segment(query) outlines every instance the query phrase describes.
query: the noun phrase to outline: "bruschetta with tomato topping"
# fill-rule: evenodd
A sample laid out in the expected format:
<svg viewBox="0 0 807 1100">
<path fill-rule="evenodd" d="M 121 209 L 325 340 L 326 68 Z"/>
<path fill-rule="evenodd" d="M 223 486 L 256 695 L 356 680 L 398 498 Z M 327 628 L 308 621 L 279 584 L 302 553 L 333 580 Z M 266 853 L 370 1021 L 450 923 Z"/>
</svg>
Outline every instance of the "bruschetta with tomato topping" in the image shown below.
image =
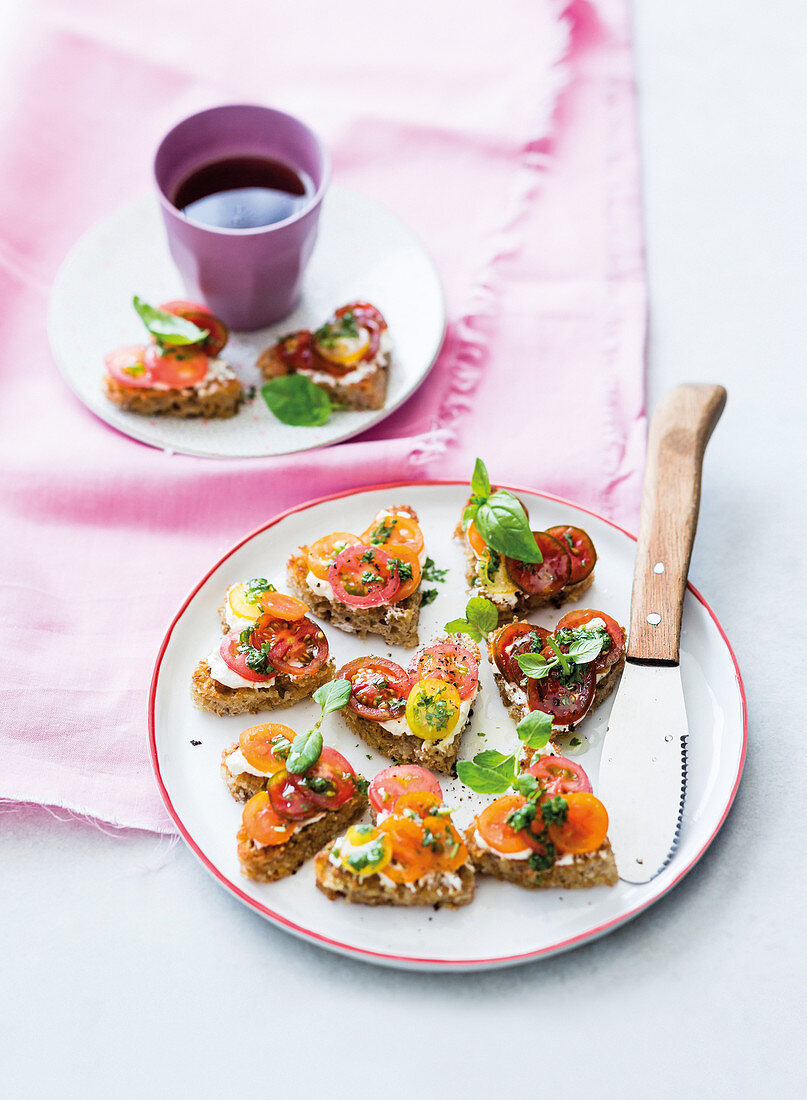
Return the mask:
<svg viewBox="0 0 807 1100">
<path fill-rule="evenodd" d="M 207 657 L 199 661 L 192 678 L 192 699 L 197 706 L 222 717 L 289 707 L 309 697 L 322 685 L 332 679 L 335 666 L 324 631 L 306 615 L 308 608 L 300 599 L 279 592 L 262 577 L 229 586 L 220 614 L 224 634 Z"/>
<path fill-rule="evenodd" d="M 106 356 L 103 386 L 105 396 L 122 410 L 148 416 L 163 415 L 179 417 L 227 418 L 236 414 L 244 398 L 243 386 L 221 354 L 229 335 L 227 327 L 203 305 L 184 301 L 168 301 L 155 310 L 136 299 L 136 306 L 153 337 L 151 343 L 126 346 L 115 350 Z"/>
<path fill-rule="evenodd" d="M 300 742 L 292 729 L 278 724 L 266 724 L 243 731 L 238 742 L 223 752 L 222 772 L 228 788 L 236 799 L 245 803 L 237 839 L 237 851 L 242 873 L 256 881 L 274 881 L 293 873 L 367 810 L 366 782 L 339 752 L 319 742 L 311 751 L 309 737 Z"/>
<path fill-rule="evenodd" d="M 625 663 L 625 630 L 614 618 L 594 608 L 569 612 L 561 618 L 553 632 L 526 621 L 517 620 L 499 628 L 488 639 L 489 654 L 500 695 L 512 718 L 518 722 L 531 712 L 542 711 L 552 718 L 552 736 L 569 733 L 614 691 Z"/>
<path fill-rule="evenodd" d="M 317 331 L 299 330 L 284 336 L 259 356 L 257 366 L 266 381 L 294 373 L 303 375 L 325 392 L 331 400 L 344 408 L 355 410 L 376 410 L 384 407 L 392 358 L 392 346 L 386 321 L 378 309 L 366 302 L 354 302 L 340 307 Z"/>
<path fill-rule="evenodd" d="M 423 536 L 416 511 L 404 505 L 380 510 L 361 536 L 342 531 L 333 532 L 309 545 L 303 545 L 287 562 L 288 587 L 321 619 L 345 631 L 363 637 L 374 634 L 393 644 L 409 647 L 417 646 L 423 564 L 426 556 Z"/>
<path fill-rule="evenodd" d="M 607 837 L 608 815 L 603 803 L 594 796 L 587 775 L 580 765 L 561 756 L 550 755 L 538 758 L 516 784 L 517 790 L 499 797 L 478 814 L 465 832 L 465 841 L 476 871 L 529 889 L 544 888 L 574 889 L 616 884 L 618 877 L 613 853 Z"/>
<path fill-rule="evenodd" d="M 445 774 L 454 773 L 463 733 L 468 724 L 479 687 L 479 650 L 475 642 L 465 635 L 450 635 L 417 653 L 407 669 L 384 657 L 367 656 L 354 659 L 343 666 L 338 675 L 351 683 L 351 696 L 342 714 L 349 728 L 369 745 L 399 764 L 417 764 Z"/>
<path fill-rule="evenodd" d="M 411 790 L 397 798 L 391 813 L 380 815 L 375 824 L 356 824 L 325 847 L 315 858 L 316 885 L 327 897 L 365 905 L 459 907 L 472 901 L 475 885 L 474 868 L 462 835 L 453 824 L 440 796 L 429 790 Z"/>
</svg>

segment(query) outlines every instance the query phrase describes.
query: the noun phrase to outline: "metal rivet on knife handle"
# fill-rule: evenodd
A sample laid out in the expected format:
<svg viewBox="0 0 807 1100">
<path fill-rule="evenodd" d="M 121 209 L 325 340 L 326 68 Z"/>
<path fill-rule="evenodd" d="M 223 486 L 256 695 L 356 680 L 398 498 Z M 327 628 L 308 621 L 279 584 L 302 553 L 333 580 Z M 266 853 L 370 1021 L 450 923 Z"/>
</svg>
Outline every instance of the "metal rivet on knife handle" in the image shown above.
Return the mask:
<svg viewBox="0 0 807 1100">
<path fill-rule="evenodd" d="M 646 620 L 648 623 L 655 626 L 661 623 L 661 615 L 654 612 L 647 615 Z"/>
</svg>

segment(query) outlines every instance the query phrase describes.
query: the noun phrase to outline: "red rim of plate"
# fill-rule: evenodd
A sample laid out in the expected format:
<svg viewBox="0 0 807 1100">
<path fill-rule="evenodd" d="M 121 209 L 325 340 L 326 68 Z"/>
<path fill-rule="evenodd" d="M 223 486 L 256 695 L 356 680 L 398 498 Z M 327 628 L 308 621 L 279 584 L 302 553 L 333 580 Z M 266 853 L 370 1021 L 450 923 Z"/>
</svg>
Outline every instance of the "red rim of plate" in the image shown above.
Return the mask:
<svg viewBox="0 0 807 1100">
<path fill-rule="evenodd" d="M 289 516 L 326 502 L 367 492 L 390 490 L 414 485 L 423 486 L 468 485 L 459 479 L 430 479 L 417 482 L 411 480 L 368 485 L 316 498 L 285 510 L 254 530 L 224 554 L 196 585 L 187 597 L 172 621 L 160 647 L 151 681 L 148 704 L 149 747 L 152 766 L 162 799 L 180 834 L 201 863 L 225 888 L 242 902 L 276 924 L 299 937 L 351 957 L 382 964 L 449 969 L 493 967 L 529 961 L 556 954 L 601 936 L 630 920 L 668 894 L 702 857 L 720 830 L 733 803 L 742 776 L 747 748 L 747 704 L 743 681 L 734 651 L 717 617 L 701 593 L 688 581 L 687 588 L 706 610 L 717 628 L 733 663 L 742 709 L 742 746 L 735 780 L 725 808 L 714 830 L 693 858 L 659 894 L 633 909 L 594 928 L 538 950 L 519 954 L 471 959 L 445 959 L 392 954 L 365 949 L 344 943 L 308 929 L 275 912 L 243 891 L 216 867 L 195 842 L 175 810 L 162 778 L 156 745 L 155 699 L 161 664 L 174 629 L 192 600 L 211 575 L 243 545 Z M 589 509 L 557 496 L 521 486 L 502 486 L 516 492 L 524 492 L 568 506 L 600 520 L 636 541 L 636 537 L 624 528 Z"/>
</svg>

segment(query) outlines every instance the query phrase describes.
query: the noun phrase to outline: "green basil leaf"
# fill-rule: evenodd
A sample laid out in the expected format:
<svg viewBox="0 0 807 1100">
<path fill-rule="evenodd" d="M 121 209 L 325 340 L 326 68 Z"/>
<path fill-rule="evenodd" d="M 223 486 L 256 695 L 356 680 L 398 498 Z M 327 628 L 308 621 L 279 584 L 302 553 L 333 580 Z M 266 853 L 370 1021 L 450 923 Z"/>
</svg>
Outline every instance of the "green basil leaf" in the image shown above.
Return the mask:
<svg viewBox="0 0 807 1100">
<path fill-rule="evenodd" d="M 447 633 L 462 633 L 467 634 L 475 641 L 480 641 L 482 636 L 475 626 L 465 619 L 455 619 L 445 624 L 445 629 Z"/>
<path fill-rule="evenodd" d="M 499 553 L 525 563 L 541 563 L 543 558 L 530 528 L 528 520 L 519 501 L 511 494 L 505 490 L 499 490 L 480 506 L 475 517 L 475 524 L 485 542 Z"/>
<path fill-rule="evenodd" d="M 517 777 L 513 785 L 516 791 L 525 797 L 529 797 L 535 794 L 539 789 L 539 785 L 536 777 L 528 773 L 525 773 Z"/>
<path fill-rule="evenodd" d="M 148 330 L 161 344 L 176 345 L 187 345 L 199 343 L 207 337 L 208 330 L 200 328 L 188 320 L 154 308 L 137 296 L 133 296 L 133 304 L 135 309 Z"/>
<path fill-rule="evenodd" d="M 535 653 L 525 653 L 517 656 L 516 660 L 522 671 L 531 679 L 542 679 L 548 676 L 551 671 L 556 667 L 557 661 L 548 662 L 541 654 Z"/>
<path fill-rule="evenodd" d="M 337 679 L 324 684 L 314 692 L 313 698 L 320 705 L 323 716 L 341 709 L 348 703 L 351 695 L 351 682 L 346 679 Z"/>
<path fill-rule="evenodd" d="M 318 426 L 327 422 L 333 410 L 333 406 L 327 394 L 303 374 L 290 374 L 277 377 L 261 386 L 261 393 L 268 407 L 281 422 L 293 426 Z"/>
<path fill-rule="evenodd" d="M 319 727 L 315 728 L 306 733 L 301 733 L 297 735 L 292 743 L 292 747 L 286 762 L 286 768 L 289 773 L 300 775 L 315 764 L 319 758 L 323 747 L 323 739 Z"/>
<path fill-rule="evenodd" d="M 511 784 L 510 779 L 501 775 L 498 771 L 480 766 L 470 761 L 460 761 L 457 765 L 457 774 L 460 780 L 467 786 L 478 793 L 487 794 L 503 794 L 508 790 Z"/>
<path fill-rule="evenodd" d="M 466 618 L 482 636 L 486 636 L 498 626 L 498 612 L 494 604 L 489 600 L 483 597 L 471 597 L 466 606 Z"/>
<path fill-rule="evenodd" d="M 473 763 L 484 768 L 496 771 L 512 780 L 515 773 L 515 758 L 512 754 L 508 755 L 503 754 L 497 750 L 489 749 L 476 754 L 473 759 Z"/>
<path fill-rule="evenodd" d="M 516 731 L 519 738 L 529 749 L 541 749 L 549 742 L 552 732 L 552 717 L 547 713 L 537 710 L 529 713 L 517 724 Z"/>
<path fill-rule="evenodd" d="M 470 483 L 472 492 L 474 496 L 487 500 L 491 492 L 491 485 L 488 473 L 484 463 L 480 458 L 476 458 L 474 469 Z"/>
<path fill-rule="evenodd" d="M 585 638 L 571 643 L 565 655 L 572 659 L 577 664 L 587 664 L 594 660 L 600 653 L 603 647 L 605 640 L 602 632 L 596 632 L 592 631 L 589 638 Z"/>
</svg>

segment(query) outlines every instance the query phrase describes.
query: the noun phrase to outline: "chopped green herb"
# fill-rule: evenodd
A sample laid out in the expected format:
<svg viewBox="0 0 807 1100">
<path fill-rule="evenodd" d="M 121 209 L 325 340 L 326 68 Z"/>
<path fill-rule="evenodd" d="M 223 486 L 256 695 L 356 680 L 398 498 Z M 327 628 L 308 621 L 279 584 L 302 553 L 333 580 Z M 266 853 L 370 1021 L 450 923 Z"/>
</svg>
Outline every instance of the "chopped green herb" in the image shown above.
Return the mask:
<svg viewBox="0 0 807 1100">
<path fill-rule="evenodd" d="M 440 583 L 444 581 L 449 571 L 448 569 L 437 569 L 434 561 L 431 557 L 427 557 L 423 566 L 422 575 L 424 580 Z"/>
<path fill-rule="evenodd" d="M 438 596 L 438 590 L 433 588 L 421 589 L 421 606 L 426 606 L 433 602 Z"/>
</svg>

